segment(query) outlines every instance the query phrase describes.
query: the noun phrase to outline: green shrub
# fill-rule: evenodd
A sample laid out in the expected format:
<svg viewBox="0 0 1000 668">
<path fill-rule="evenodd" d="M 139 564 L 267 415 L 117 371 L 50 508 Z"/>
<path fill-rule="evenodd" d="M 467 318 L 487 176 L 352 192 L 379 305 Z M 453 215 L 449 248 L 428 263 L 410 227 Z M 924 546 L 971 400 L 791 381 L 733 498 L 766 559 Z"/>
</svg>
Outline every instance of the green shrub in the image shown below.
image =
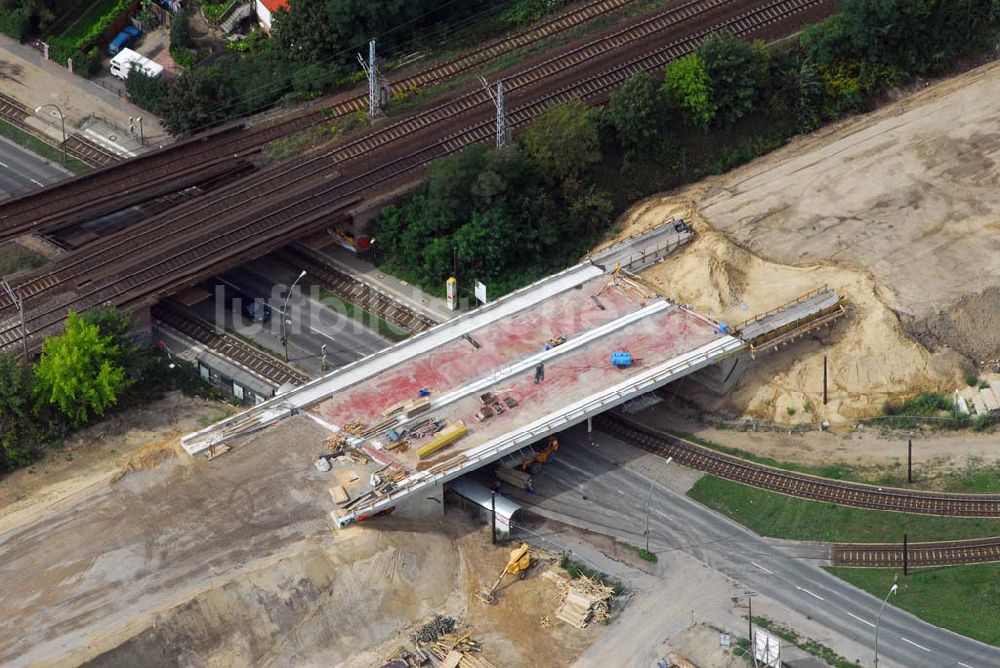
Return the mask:
<svg viewBox="0 0 1000 668">
<path fill-rule="evenodd" d="M 23 41 L 27 37 L 30 26 L 30 15 L 24 8 L 20 7 L 12 8 L 0 6 L 0 32 L 5 34 L 19 41 Z"/>
<path fill-rule="evenodd" d="M 979 382 L 977 375 L 973 374 L 967 374 L 964 379 L 967 385 L 971 387 L 976 387 Z"/>
</svg>

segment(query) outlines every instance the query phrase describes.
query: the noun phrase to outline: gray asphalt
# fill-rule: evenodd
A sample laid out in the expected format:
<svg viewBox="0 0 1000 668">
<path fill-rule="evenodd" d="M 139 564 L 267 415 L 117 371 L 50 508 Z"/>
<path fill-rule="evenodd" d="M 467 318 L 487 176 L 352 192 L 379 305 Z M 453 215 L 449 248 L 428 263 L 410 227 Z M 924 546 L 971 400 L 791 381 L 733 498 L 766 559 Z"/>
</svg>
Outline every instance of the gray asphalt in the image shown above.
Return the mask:
<svg viewBox="0 0 1000 668">
<path fill-rule="evenodd" d="M 304 279 L 296 287 L 296 291 L 288 301 L 288 318 L 292 323 L 287 325 L 289 362 L 314 378 L 322 373 L 322 346 L 326 345 L 328 371 L 390 346 L 391 342 L 351 318 L 312 299 L 309 283 Z M 264 299 L 273 308 L 271 321 L 263 325 L 251 323 L 241 313 L 234 324 L 233 315 L 228 306 L 222 311 L 226 327 L 252 339 L 261 346 L 283 358 L 284 351 L 281 341 L 281 312 L 287 288 L 296 277 L 294 272 L 269 262 L 256 262 L 252 268 L 244 267 L 228 272 L 220 277 L 223 282 L 240 290 L 250 297 Z M 214 322 L 217 318 L 214 298 L 194 307 L 200 315 Z"/>
<path fill-rule="evenodd" d="M 850 585 L 823 570 L 818 564 L 778 547 L 727 518 L 611 460 L 601 448 L 588 445 L 585 431 L 575 427 L 560 438 L 564 445 L 557 457 L 546 465 L 536 502 L 538 506 L 573 519 L 573 523 L 597 532 L 637 542 L 643 540 L 646 500 L 651 484 L 653 489 L 650 505 L 650 547 L 660 555 L 676 550 L 688 553 L 714 569 L 826 626 L 832 631 L 871 648 L 874 655 L 873 625 L 882 601 Z M 997 668 L 1000 664 L 1000 648 L 993 647 L 936 627 L 890 605 L 882 615 L 879 639 L 879 655 L 901 666 L 916 667 Z M 613 440 L 605 434 L 597 434 L 600 444 Z M 639 451 L 623 444 L 617 450 Z"/>
<path fill-rule="evenodd" d="M 0 137 L 0 202 L 5 200 L 57 182 L 68 178 L 73 175 L 68 171 L 23 148 L 10 140 Z"/>
</svg>

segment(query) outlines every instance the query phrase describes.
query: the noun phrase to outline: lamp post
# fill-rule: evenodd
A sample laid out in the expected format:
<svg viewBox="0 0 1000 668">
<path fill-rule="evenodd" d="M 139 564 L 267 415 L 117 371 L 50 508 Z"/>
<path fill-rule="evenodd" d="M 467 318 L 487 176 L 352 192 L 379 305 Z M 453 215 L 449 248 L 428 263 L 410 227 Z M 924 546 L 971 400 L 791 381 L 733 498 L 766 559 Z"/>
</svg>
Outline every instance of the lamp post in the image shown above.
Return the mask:
<svg viewBox="0 0 1000 668">
<path fill-rule="evenodd" d="M 65 117 L 59 106 L 53 103 L 45 103 L 35 109 L 35 113 L 40 114 L 42 109 L 49 106 L 55 108 L 61 120 L 62 140 L 62 148 L 63 164 L 65 164 L 67 159 L 66 150 L 66 143 L 67 139 L 65 127 Z"/>
<path fill-rule="evenodd" d="M 878 664 L 878 636 L 881 617 L 884 609 L 890 596 L 897 591 L 898 585 L 894 583 L 886 595 L 878 614 L 875 627 L 875 651 L 874 666 L 877 668 Z"/>
<path fill-rule="evenodd" d="M 282 336 L 281 336 L 284 349 L 284 357 L 285 361 L 288 361 L 288 345 L 286 327 L 286 318 L 288 301 L 296 285 L 306 274 L 306 270 L 302 270 L 289 289 L 283 304 L 281 316 L 282 329 L 281 327 Z"/>
<path fill-rule="evenodd" d="M 644 533 L 645 537 L 645 549 L 648 554 L 649 551 L 649 535 L 650 531 L 649 527 L 650 509 L 651 495 L 655 484 L 657 480 L 654 478 L 651 482 L 647 497 L 645 508 L 645 529 Z M 667 458 L 665 463 L 668 464 L 672 461 L 672 456 Z"/>
</svg>

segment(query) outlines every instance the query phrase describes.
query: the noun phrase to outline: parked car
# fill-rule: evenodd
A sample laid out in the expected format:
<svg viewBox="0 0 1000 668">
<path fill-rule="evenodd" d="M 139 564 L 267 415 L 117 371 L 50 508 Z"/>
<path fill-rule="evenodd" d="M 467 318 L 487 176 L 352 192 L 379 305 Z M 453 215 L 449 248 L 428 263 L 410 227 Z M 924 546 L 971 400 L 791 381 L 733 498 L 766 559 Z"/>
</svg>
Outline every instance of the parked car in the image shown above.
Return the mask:
<svg viewBox="0 0 1000 668">
<path fill-rule="evenodd" d="M 124 28 L 108 45 L 108 54 L 114 56 L 119 53 L 122 49 L 129 47 L 141 36 L 141 30 L 134 26 L 130 25 Z"/>
<path fill-rule="evenodd" d="M 236 293 L 231 298 L 231 306 L 235 312 L 238 308 L 242 314 L 253 322 L 266 323 L 270 320 L 271 314 L 271 307 L 262 299 L 255 299 L 243 293 Z"/>
</svg>

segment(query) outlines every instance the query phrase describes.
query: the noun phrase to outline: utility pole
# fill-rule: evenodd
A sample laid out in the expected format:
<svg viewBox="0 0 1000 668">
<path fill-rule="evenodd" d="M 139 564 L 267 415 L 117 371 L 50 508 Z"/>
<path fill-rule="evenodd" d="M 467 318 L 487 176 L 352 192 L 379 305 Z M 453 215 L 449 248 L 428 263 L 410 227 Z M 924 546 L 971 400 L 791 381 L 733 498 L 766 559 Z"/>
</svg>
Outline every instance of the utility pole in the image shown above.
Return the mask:
<svg viewBox="0 0 1000 668">
<path fill-rule="evenodd" d="M 828 384 L 827 380 L 828 378 L 827 359 L 827 355 L 824 355 L 823 362 L 823 404 L 827 406 L 828 394 L 828 389 L 827 391 Z"/>
<path fill-rule="evenodd" d="M 904 532 L 903 541 L 903 572 L 904 576 L 908 576 L 908 534 Z"/>
<path fill-rule="evenodd" d="M 498 80 L 496 86 L 495 94 L 485 77 L 480 77 L 481 82 L 488 95 L 495 105 L 496 111 L 496 148 L 500 149 L 505 146 L 510 134 L 505 104 L 503 82 Z"/>
<path fill-rule="evenodd" d="M 908 439 L 908 483 L 912 483 L 912 439 Z"/>
<path fill-rule="evenodd" d="M 758 594 L 749 590 L 745 592 L 748 602 L 748 631 L 750 646 L 750 654 L 753 659 L 754 665 L 756 665 L 756 659 L 754 651 L 753 621 L 752 608 L 752 598 Z"/>
<path fill-rule="evenodd" d="M 22 334 L 23 364 L 27 365 L 29 360 L 27 341 L 27 331 L 26 322 L 24 314 L 23 299 L 10 285 L 5 279 L 2 284 L 7 294 L 18 310 Z"/>
<path fill-rule="evenodd" d="M 491 493 L 491 544 L 495 546 L 497 541 L 496 530 L 496 492 L 494 489 Z"/>
<path fill-rule="evenodd" d="M 360 53 L 357 56 L 359 62 L 367 77 L 369 88 L 369 101 L 368 110 L 370 118 L 374 119 L 380 113 L 381 107 L 379 75 L 376 54 L 375 39 L 369 41 L 369 54 L 367 62 Z"/>
</svg>

